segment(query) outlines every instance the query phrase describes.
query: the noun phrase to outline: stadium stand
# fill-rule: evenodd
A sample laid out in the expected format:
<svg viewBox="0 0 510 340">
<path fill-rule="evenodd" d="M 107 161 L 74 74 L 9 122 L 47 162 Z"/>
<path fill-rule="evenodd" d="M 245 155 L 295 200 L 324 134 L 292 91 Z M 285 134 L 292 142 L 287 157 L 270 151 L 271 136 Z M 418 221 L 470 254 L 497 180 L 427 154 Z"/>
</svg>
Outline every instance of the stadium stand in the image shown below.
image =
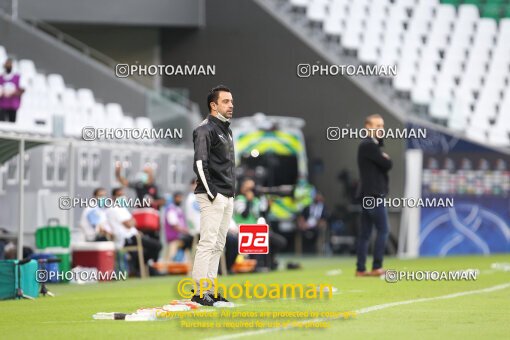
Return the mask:
<svg viewBox="0 0 510 340">
<path fill-rule="evenodd" d="M 91 89 L 84 88 L 76 89 L 67 86 L 61 74 L 50 74 L 46 75 L 38 71 L 34 62 L 28 59 L 22 59 L 18 61 L 14 60 L 13 73 L 20 73 L 22 86 L 25 90 L 23 96 L 16 123 L 0 122 L 0 130 L 6 131 L 46 135 L 54 134 L 54 122 L 63 121 L 62 133 L 67 137 L 82 137 L 82 127 L 90 126 L 106 128 L 110 127 L 139 128 L 152 128 L 152 121 L 146 117 L 133 118 L 124 114 L 121 105 L 117 103 L 110 103 L 104 104 L 98 101 Z M 6 49 L 0 45 L 0 65 L 4 63 L 8 56 Z"/>
<path fill-rule="evenodd" d="M 343 0 L 288 0 L 296 26 L 304 21 L 314 27 L 319 26 L 329 41 L 338 42 L 344 54 L 355 55 L 360 64 L 397 65 L 398 73 L 395 79 L 386 79 L 395 92 L 410 103 L 407 113 L 416 114 L 461 133 L 479 142 L 500 146 L 510 146 L 510 1 L 505 0 Z"/>
</svg>

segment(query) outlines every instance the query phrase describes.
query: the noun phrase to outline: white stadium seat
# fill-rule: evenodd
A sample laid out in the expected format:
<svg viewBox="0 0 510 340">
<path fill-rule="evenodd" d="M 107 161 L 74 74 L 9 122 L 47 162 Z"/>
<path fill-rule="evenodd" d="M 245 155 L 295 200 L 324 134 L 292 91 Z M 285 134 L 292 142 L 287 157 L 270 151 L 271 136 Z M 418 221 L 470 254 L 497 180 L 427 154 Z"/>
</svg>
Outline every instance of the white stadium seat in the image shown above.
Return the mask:
<svg viewBox="0 0 510 340">
<path fill-rule="evenodd" d="M 327 12 L 327 8 L 329 1 L 330 0 L 312 0 L 310 4 L 308 5 L 307 9 L 307 13 L 306 13 L 309 20 L 313 22 L 322 22 L 325 20 Z"/>
<path fill-rule="evenodd" d="M 66 88 L 62 94 L 62 102 L 64 109 L 64 113 L 67 115 L 73 115 L 78 113 L 78 101 L 75 90 L 71 88 Z"/>
<path fill-rule="evenodd" d="M 471 114 L 470 108 L 468 103 L 462 100 L 455 100 L 453 104 L 452 113 L 448 120 L 447 126 L 451 129 L 457 131 L 463 131 L 467 128 L 468 124 L 468 118 Z"/>
<path fill-rule="evenodd" d="M 462 22 L 474 23 L 479 20 L 479 12 L 478 8 L 474 5 L 468 4 L 464 4 L 459 6 L 458 13 L 458 20 Z"/>
<path fill-rule="evenodd" d="M 89 109 L 94 105 L 95 101 L 94 96 L 92 90 L 84 88 L 80 89 L 78 89 L 77 94 L 77 98 L 81 109 L 85 109 L 83 108 Z"/>
<path fill-rule="evenodd" d="M 105 107 L 103 104 L 99 103 L 94 103 L 90 111 L 90 115 L 92 124 L 92 126 L 103 128 L 107 127 Z"/>
<path fill-rule="evenodd" d="M 500 146 L 508 146 L 510 143 L 509 134 L 508 130 L 494 129 L 492 129 L 488 135 L 488 140 L 490 144 Z"/>
<path fill-rule="evenodd" d="M 466 130 L 466 136 L 471 139 L 477 142 L 482 143 L 486 143 L 487 141 L 487 134 L 485 130 L 478 129 L 476 126 L 472 126 Z"/>
<path fill-rule="evenodd" d="M 112 127 L 116 127 L 121 125 L 123 118 L 123 112 L 121 107 L 120 104 L 116 103 L 109 103 L 105 106 L 107 121 L 108 121 L 108 125 Z"/>
<path fill-rule="evenodd" d="M 298 8 L 307 8 L 308 5 L 310 1 L 308 0 L 290 0 L 290 3 L 293 7 Z"/>
<path fill-rule="evenodd" d="M 33 80 L 37 73 L 34 62 L 31 60 L 27 59 L 23 59 L 18 62 L 18 66 L 21 79 L 23 79 L 23 83 L 24 87 L 29 86 Z"/>
<path fill-rule="evenodd" d="M 0 45 L 0 64 L 3 65 L 7 59 L 8 57 L 6 50 L 4 47 L 5 46 Z"/>
<path fill-rule="evenodd" d="M 124 128 L 130 129 L 135 128 L 135 125 L 133 117 L 129 116 L 124 116 L 122 120 L 121 127 Z"/>
<path fill-rule="evenodd" d="M 136 128 L 145 129 L 152 129 L 153 127 L 152 121 L 149 118 L 145 117 L 137 117 L 135 120 L 135 122 Z"/>
<path fill-rule="evenodd" d="M 429 117 L 455 131 L 477 130 L 469 135 L 479 141 L 510 145 L 506 133 L 498 133 L 491 138 L 491 130 L 502 124 L 510 125 L 510 17 L 497 20 L 481 17 L 477 6 L 470 4 L 453 5 L 442 4 L 440 0 L 288 0 L 292 6 L 303 8 L 309 21 L 323 22 L 323 30 L 326 35 L 338 38 L 344 50 L 356 52 L 357 60 L 364 64 L 397 65 L 398 74 L 385 84 L 407 95 L 415 105 L 428 107 Z"/>
<path fill-rule="evenodd" d="M 50 92 L 60 95 L 62 95 L 65 90 L 65 84 L 63 78 L 60 74 L 48 74 L 47 79 L 48 85 Z"/>
<path fill-rule="evenodd" d="M 121 105 L 114 103 L 104 105 L 96 101 L 93 90 L 84 88 L 77 90 L 67 87 L 62 75 L 56 73 L 47 75 L 38 72 L 36 63 L 29 59 L 13 60 L 13 73 L 20 73 L 20 85 L 25 91 L 22 96 L 20 106 L 15 123 L 0 122 L 0 130 L 21 133 L 29 133 L 41 135 L 49 135 L 53 133 L 54 118 L 63 119 L 64 124 L 63 131 L 65 136 L 81 138 L 83 126 L 110 127 L 135 127 L 135 123 L 132 117 L 124 117 Z M 136 121 L 137 126 L 152 127 L 152 122 L 145 116 Z M 0 63 L 4 63 L 8 55 L 6 49 L 0 45 Z M 330 2 L 327 0 L 318 0 L 326 4 Z"/>
<path fill-rule="evenodd" d="M 349 0 L 331 0 L 328 13 L 326 15 L 324 22 L 323 29 L 326 34 L 333 36 L 341 36 L 343 29 L 343 21 L 347 16 L 348 11 L 350 3 Z"/>
</svg>

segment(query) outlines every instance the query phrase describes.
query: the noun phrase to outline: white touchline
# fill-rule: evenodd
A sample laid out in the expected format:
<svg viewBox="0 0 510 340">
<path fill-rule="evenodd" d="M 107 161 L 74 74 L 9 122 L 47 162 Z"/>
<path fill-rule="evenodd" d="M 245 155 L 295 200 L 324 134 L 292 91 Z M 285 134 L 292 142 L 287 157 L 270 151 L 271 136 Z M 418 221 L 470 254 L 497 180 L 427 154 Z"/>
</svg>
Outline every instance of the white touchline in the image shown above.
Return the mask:
<svg viewBox="0 0 510 340">
<path fill-rule="evenodd" d="M 451 299 L 463 296 L 484 293 L 488 293 L 508 288 L 510 287 L 510 283 L 506 283 L 482 289 L 460 292 L 441 296 L 426 298 L 408 300 L 371 306 L 357 310 L 355 313 L 362 314 L 401 305 L 447 299 Z M 222 340 L 231 339 L 273 332 L 286 330 L 295 328 L 293 325 L 281 328 L 269 328 L 222 336 L 207 338 L 213 340 Z M 314 322 L 318 322 L 331 321 L 340 318 L 320 318 L 314 319 L 304 320 L 299 323 L 304 324 Z"/>
</svg>

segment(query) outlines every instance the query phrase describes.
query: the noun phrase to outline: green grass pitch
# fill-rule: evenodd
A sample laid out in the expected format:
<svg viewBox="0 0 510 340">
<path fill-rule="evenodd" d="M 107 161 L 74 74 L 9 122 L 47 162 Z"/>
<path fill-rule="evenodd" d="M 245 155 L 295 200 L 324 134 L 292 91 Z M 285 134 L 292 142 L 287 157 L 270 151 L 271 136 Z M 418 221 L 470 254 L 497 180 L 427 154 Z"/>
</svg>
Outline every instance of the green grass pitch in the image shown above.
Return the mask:
<svg viewBox="0 0 510 340">
<path fill-rule="evenodd" d="M 393 258 L 386 259 L 384 268 L 410 271 L 425 270 L 446 270 L 479 269 L 480 273 L 476 281 L 408 282 L 388 283 L 378 278 L 355 278 L 354 273 L 354 259 L 337 257 L 292 259 L 302 262 L 303 269 L 294 271 L 280 271 L 268 273 L 237 275 L 221 278 L 219 282 L 227 284 L 242 283 L 248 280 L 253 283 L 330 283 L 339 290 L 331 299 L 313 300 L 291 299 L 269 300 L 238 300 L 239 306 L 229 311 L 355 311 L 364 308 L 393 302 L 413 300 L 414 302 L 360 314 L 349 320 L 333 320 L 327 329 L 299 329 L 295 328 L 276 331 L 264 329 L 218 329 L 182 328 L 178 319 L 149 322 L 136 322 L 93 320 L 92 315 L 97 312 L 134 312 L 137 308 L 161 306 L 178 297 L 176 287 L 182 276 L 166 276 L 146 280 L 132 279 L 122 282 L 115 282 L 86 285 L 56 284 L 49 287 L 57 296 L 53 298 L 41 297 L 33 301 L 0 301 L 0 339 L 198 339 L 229 336 L 256 339 L 340 339 L 442 339 L 446 338 L 507 339 L 510 333 L 510 287 L 478 294 L 462 295 L 449 299 L 422 301 L 415 300 L 477 290 L 510 283 L 510 272 L 491 269 L 491 263 L 510 262 L 509 255 L 492 256 L 474 256 L 404 260 Z M 326 275 L 328 271 L 341 269 L 342 274 Z"/>
</svg>

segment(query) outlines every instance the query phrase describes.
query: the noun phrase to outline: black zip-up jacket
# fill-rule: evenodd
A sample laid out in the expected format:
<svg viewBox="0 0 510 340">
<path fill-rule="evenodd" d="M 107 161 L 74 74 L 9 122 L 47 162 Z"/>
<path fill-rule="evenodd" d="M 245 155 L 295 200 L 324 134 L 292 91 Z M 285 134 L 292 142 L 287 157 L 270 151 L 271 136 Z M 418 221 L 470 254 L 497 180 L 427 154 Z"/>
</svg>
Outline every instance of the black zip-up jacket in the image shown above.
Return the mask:
<svg viewBox="0 0 510 340">
<path fill-rule="evenodd" d="M 194 171 L 197 176 L 197 185 L 195 190 L 195 194 L 202 193 L 206 193 L 210 201 L 214 201 L 218 192 L 227 197 L 234 197 L 235 191 L 235 181 L 234 168 L 235 164 L 234 145 L 232 133 L 229 122 L 224 122 L 212 115 L 209 115 L 193 132 L 194 154 Z"/>
<path fill-rule="evenodd" d="M 384 157 L 381 149 L 381 145 L 375 143 L 372 138 L 366 138 L 360 143 L 358 151 L 358 164 L 360 175 L 359 199 L 366 196 L 385 197 L 388 193 L 389 185 L 388 171 L 392 168 L 392 160 Z"/>
</svg>

